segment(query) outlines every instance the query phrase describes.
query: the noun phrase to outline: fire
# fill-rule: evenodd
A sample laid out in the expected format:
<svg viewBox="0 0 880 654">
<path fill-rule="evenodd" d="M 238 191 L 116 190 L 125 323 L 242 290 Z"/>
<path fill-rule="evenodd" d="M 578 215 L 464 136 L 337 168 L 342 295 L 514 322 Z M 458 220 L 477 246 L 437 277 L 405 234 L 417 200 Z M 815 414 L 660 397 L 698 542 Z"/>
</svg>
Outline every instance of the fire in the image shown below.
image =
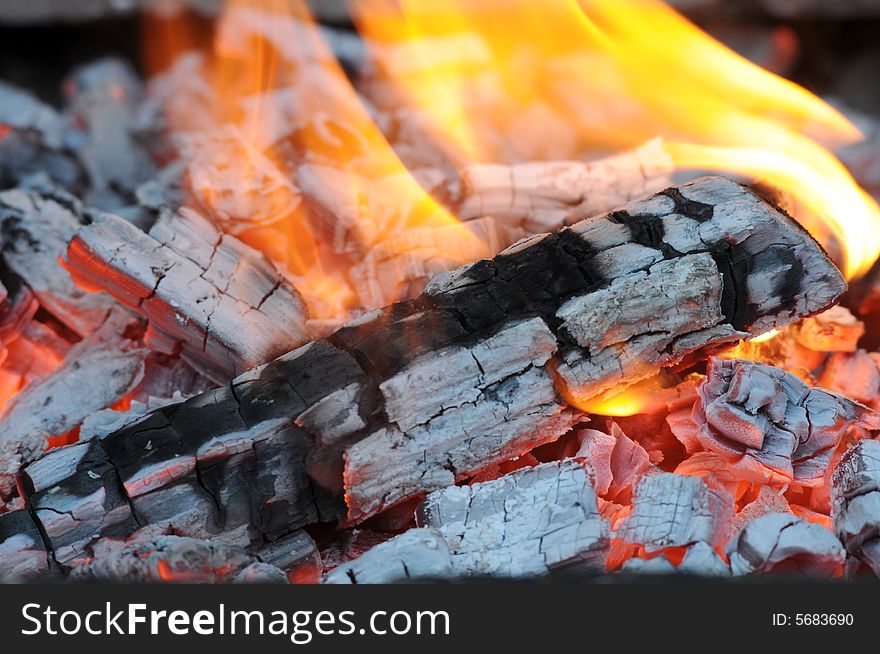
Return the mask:
<svg viewBox="0 0 880 654">
<path fill-rule="evenodd" d="M 427 269 L 442 260 L 442 267 L 451 267 L 490 254 L 484 243 L 437 203 L 416 181 L 391 148 L 325 43 L 302 0 L 228 0 L 216 27 L 213 48 L 204 66 L 208 89 L 188 89 L 194 96 L 209 95 L 208 111 L 194 121 L 192 104 L 173 97 L 165 104 L 172 130 L 185 147 L 193 203 L 238 236 L 286 267 L 305 298 L 315 319 L 338 319 L 360 304 L 350 274 L 351 266 L 369 257 L 384 260 L 400 255 L 423 262 Z M 175 21 L 163 31 L 177 55 L 149 58 L 175 61 L 185 48 L 201 40 L 187 24 Z M 412 231 L 428 234 L 416 248 L 405 237 Z M 307 185 L 311 202 L 304 202 L 300 186 Z"/>
<path fill-rule="evenodd" d="M 401 95 L 427 117 L 427 130 L 441 149 L 459 164 L 474 160 L 505 161 L 587 156 L 593 152 L 632 146 L 659 135 L 667 139 L 669 153 L 680 170 L 721 172 L 769 182 L 796 200 L 798 219 L 827 246 L 839 244 L 845 252 L 843 266 L 849 279 L 865 273 L 880 253 L 880 209 L 828 149 L 859 139 L 859 131 L 833 108 L 795 84 L 769 73 L 724 47 L 659 0 L 514 0 L 490 3 L 459 0 L 431 3 L 414 0 L 354 0 L 359 27 L 369 40 L 378 78 L 388 80 Z"/>
</svg>

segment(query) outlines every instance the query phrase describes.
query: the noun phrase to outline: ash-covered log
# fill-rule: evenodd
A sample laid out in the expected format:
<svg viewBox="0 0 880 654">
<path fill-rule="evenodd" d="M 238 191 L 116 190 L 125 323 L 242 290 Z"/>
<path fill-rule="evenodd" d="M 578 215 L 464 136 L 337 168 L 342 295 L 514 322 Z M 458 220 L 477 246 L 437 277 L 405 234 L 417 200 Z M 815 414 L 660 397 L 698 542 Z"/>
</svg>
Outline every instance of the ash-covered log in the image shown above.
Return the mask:
<svg viewBox="0 0 880 654">
<path fill-rule="evenodd" d="M 343 494 L 347 502 L 347 523 L 359 522 L 405 500 L 452 485 L 493 464 L 516 457 L 567 432 L 583 415 L 561 398 L 589 398 L 656 373 L 657 367 L 677 365 L 746 334 L 757 334 L 828 307 L 846 287 L 841 276 L 816 243 L 797 224 L 738 184 L 707 177 L 553 234 L 526 241 L 496 257 L 441 276 L 415 301 L 401 302 L 236 378 L 231 384 L 157 411 L 77 452 L 65 475 L 33 478 L 27 504 L 50 538 L 49 548 L 73 559 L 103 535 L 124 535 L 154 522 L 177 526 L 179 535 L 249 540 L 254 548 L 312 522 L 337 518 Z M 666 288 L 668 266 L 690 271 L 686 293 Z M 74 448 L 60 448 L 45 457 L 65 457 Z M 72 511 L 89 517 L 67 520 Z"/>
<path fill-rule="evenodd" d="M 784 484 L 793 482 L 805 486 L 816 486 L 822 483 L 832 455 L 845 432 L 854 426 L 873 431 L 880 430 L 880 413 L 854 401 L 818 388 L 811 388 L 792 374 L 771 366 L 734 359 L 711 358 L 705 382 L 697 389 L 699 397 L 688 420 L 685 415 L 674 421 L 673 432 L 684 444 L 696 440 L 707 450 L 723 457 L 736 477 L 747 481 Z"/>
<path fill-rule="evenodd" d="M 832 515 L 834 531 L 845 547 L 849 555 L 869 568 L 875 575 L 880 576 L 880 442 L 872 440 L 862 440 L 847 451 L 834 470 L 832 478 Z"/>
<path fill-rule="evenodd" d="M 236 375 L 308 341 L 305 326 L 308 311 L 299 293 L 285 276 L 269 259 L 235 238 L 218 230 L 211 222 L 192 211 L 183 208 L 177 212 L 166 209 L 148 234 L 112 214 L 102 214 L 77 232 L 67 248 L 66 264 L 76 282 L 87 289 L 103 290 L 148 319 L 147 343 L 157 351 L 171 354 L 180 349 L 183 359 L 220 384 Z"/>
<path fill-rule="evenodd" d="M 438 529 L 449 544 L 453 571 L 459 576 L 525 577 L 540 576 L 557 569 L 602 570 L 609 543 L 608 525 L 600 515 L 589 469 L 578 460 L 568 459 L 518 470 L 492 481 L 452 487 L 431 493 L 416 511 L 417 525 Z"/>
<path fill-rule="evenodd" d="M 726 549 L 734 576 L 777 570 L 792 573 L 796 571 L 813 576 L 829 576 L 841 568 L 845 559 L 845 552 L 840 542 L 831 532 L 820 524 L 812 523 L 789 513 L 772 513 L 752 519 L 731 541 Z"/>
</svg>

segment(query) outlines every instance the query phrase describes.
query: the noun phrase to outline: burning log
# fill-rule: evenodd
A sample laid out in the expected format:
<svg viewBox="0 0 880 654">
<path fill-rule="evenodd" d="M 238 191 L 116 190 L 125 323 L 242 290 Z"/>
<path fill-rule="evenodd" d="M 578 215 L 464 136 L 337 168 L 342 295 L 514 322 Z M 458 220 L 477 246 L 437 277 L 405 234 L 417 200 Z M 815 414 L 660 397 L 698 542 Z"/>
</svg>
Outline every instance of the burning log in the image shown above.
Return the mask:
<svg viewBox="0 0 880 654">
<path fill-rule="evenodd" d="M 770 366 L 743 361 L 712 358 L 709 363 L 706 380 L 698 389 L 699 400 L 695 403 L 690 423 L 684 420 L 677 422 L 673 429 L 682 442 L 698 441 L 704 448 L 723 457 L 736 477 L 747 481 L 784 484 L 794 482 L 805 487 L 821 484 L 831 456 L 845 431 L 854 425 L 870 430 L 880 430 L 880 414 L 856 402 L 820 389 L 811 389 L 794 375 Z"/>
<path fill-rule="evenodd" d="M 797 570 L 812 576 L 830 576 L 844 564 L 845 552 L 841 544 L 830 531 L 821 525 L 812 523 L 788 513 L 771 513 L 751 520 L 728 545 L 726 549 L 734 576 L 770 571 L 774 569 Z"/>
<path fill-rule="evenodd" d="M 513 237 L 511 242 L 530 234 L 559 230 L 563 226 L 659 191 L 669 185 L 673 165 L 659 138 L 628 152 L 591 162 L 567 161 L 533 162 L 509 165 L 493 164 L 472 164 L 461 170 L 460 189 L 448 201 L 455 215 L 465 221 L 484 216 L 491 216 L 498 220 Z"/>
<path fill-rule="evenodd" d="M 0 193 L 0 234 L 2 238 L 2 257 L 8 266 L 33 292 L 42 308 L 81 337 L 93 335 L 118 307 L 117 303 L 107 295 L 83 291 L 74 284 L 67 272 L 58 264 L 58 260 L 64 253 L 70 240 L 87 217 L 80 204 L 74 197 L 59 191 L 45 189 L 41 191 L 10 190 Z"/>
<path fill-rule="evenodd" d="M 417 525 L 438 529 L 449 544 L 453 571 L 460 576 L 476 576 L 521 577 L 542 575 L 559 568 L 602 569 L 608 545 L 608 526 L 599 513 L 589 471 L 581 462 L 569 459 L 518 470 L 495 480 L 464 486 L 454 486 L 430 494 L 417 510 Z"/>
<path fill-rule="evenodd" d="M 447 579 L 453 576 L 453 571 L 449 548 L 445 539 L 436 529 L 412 529 L 390 540 L 376 546 L 357 558 L 338 566 L 323 577 L 322 583 L 335 584 L 369 584 L 438 579 Z"/>
<path fill-rule="evenodd" d="M 880 441 L 862 440 L 844 454 L 834 471 L 832 478 L 832 515 L 834 531 L 845 547 L 848 554 L 868 567 L 880 577 Z"/>
<path fill-rule="evenodd" d="M 552 410 L 554 391 L 534 356 L 536 346 L 517 347 L 525 335 L 550 355 L 555 341 L 562 343 L 553 362 L 557 390 L 573 405 L 611 393 L 699 352 L 740 337 L 745 329 L 757 333 L 799 314 L 815 312 L 817 302 L 830 303 L 842 290 L 843 282 L 813 242 L 759 200 L 737 184 L 707 178 L 551 235 L 524 241 L 495 258 L 436 278 L 426 290 L 425 299 L 441 311 L 421 312 L 399 319 L 388 313 L 339 332 L 332 339 L 357 352 L 381 376 L 384 399 L 404 407 L 425 402 L 434 409 L 415 419 L 396 414 L 393 404 L 388 411 L 390 423 L 347 448 L 345 479 L 350 519 L 359 520 L 417 492 L 439 488 L 476 471 L 477 464 L 522 453 L 517 416 L 542 416 L 540 421 L 529 420 L 527 432 L 532 446 L 559 436 L 575 418 L 564 411 Z M 496 341 L 508 344 L 508 359 L 519 353 L 524 379 L 509 377 L 513 365 L 506 359 L 496 362 L 478 355 L 453 386 L 467 389 L 466 379 L 475 378 L 489 400 L 468 404 L 475 391 L 453 390 L 459 398 L 457 407 L 442 402 L 452 388 L 447 377 L 437 377 L 438 359 L 467 360 L 462 348 L 446 344 L 505 323 L 508 333 Z M 488 440 L 491 449 L 484 451 L 484 441 L 460 426 L 474 421 L 487 425 L 486 434 L 494 434 L 496 423 L 484 416 L 500 393 L 512 423 Z M 812 276 L 821 269 L 813 289 L 795 280 L 796 274 Z M 424 339 L 422 325 L 431 325 L 431 333 L 451 332 L 445 342 L 434 336 Z M 514 324 L 517 312 L 542 316 Z M 391 348 L 375 332 L 394 334 Z M 399 351 L 420 339 L 422 350 Z M 788 271 L 786 283 L 776 274 L 758 270 Z M 501 378 L 503 387 L 483 386 Z M 396 399 L 397 387 L 407 391 Z M 720 248 L 713 257 L 706 249 Z"/>
<path fill-rule="evenodd" d="M 633 498 L 632 511 L 617 529 L 616 535 L 626 542 L 641 545 L 650 553 L 673 547 L 688 546 L 698 542 L 704 542 L 714 547 L 724 544 L 728 537 L 734 507 L 733 498 L 724 490 L 707 484 L 700 478 L 668 473 L 660 472 L 644 476 L 637 484 Z"/>
<path fill-rule="evenodd" d="M 59 562 L 80 556 L 100 536 L 125 535 L 152 523 L 174 526 L 181 535 L 216 538 L 256 547 L 314 521 L 337 518 L 343 491 L 348 504 L 347 523 L 359 522 L 405 500 L 452 485 L 490 465 L 516 457 L 567 432 L 583 415 L 562 402 L 557 389 L 574 396 L 565 373 L 576 357 L 593 367 L 592 382 L 578 386 L 579 397 L 592 397 L 623 382 L 631 383 L 747 333 L 756 334 L 827 307 L 845 288 L 840 275 L 804 230 L 739 185 L 710 177 L 553 234 L 522 243 L 490 261 L 482 261 L 437 278 L 418 300 L 398 303 L 235 379 L 230 385 L 164 408 L 102 439 L 50 452 L 22 473 L 28 502 Z M 620 280 L 678 263 L 702 272 L 689 283 L 705 290 L 690 305 L 675 302 L 676 294 L 646 302 L 645 283 L 634 294 Z M 587 310 L 589 297 L 612 310 L 617 322 Z M 647 356 L 648 364 L 625 357 L 631 341 Z M 712 324 L 686 321 L 693 311 L 714 318 Z M 65 475 L 44 475 L 47 458 Z M 66 456 L 81 464 L 61 464 Z"/>
<path fill-rule="evenodd" d="M 174 536 L 164 536 L 153 540 L 119 548 L 98 558 L 76 563 L 70 573 L 69 580 L 78 582 L 129 583 L 170 582 L 185 583 L 208 583 L 265 582 L 286 583 L 287 577 L 280 569 L 260 561 L 240 548 L 224 544 Z"/>
<path fill-rule="evenodd" d="M 110 214 L 99 215 L 92 223 L 79 230 L 68 246 L 66 264 L 76 282 L 86 288 L 106 291 L 127 306 L 143 314 L 149 321 L 147 343 L 157 351 L 172 354 L 179 348 L 184 359 L 198 370 L 220 383 L 245 370 L 280 355 L 306 341 L 305 323 L 307 311 L 301 296 L 284 275 L 267 258 L 233 237 L 222 233 L 206 219 L 189 210 L 166 211 L 148 234 Z"/>
</svg>

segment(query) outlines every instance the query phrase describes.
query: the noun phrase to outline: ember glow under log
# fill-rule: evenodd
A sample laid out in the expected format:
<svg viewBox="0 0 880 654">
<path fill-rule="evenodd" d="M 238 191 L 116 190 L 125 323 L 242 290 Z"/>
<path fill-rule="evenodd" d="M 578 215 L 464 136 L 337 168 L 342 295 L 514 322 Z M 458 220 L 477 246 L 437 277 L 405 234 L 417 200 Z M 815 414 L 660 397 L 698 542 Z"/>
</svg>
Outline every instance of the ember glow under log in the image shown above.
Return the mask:
<svg viewBox="0 0 880 654">
<path fill-rule="evenodd" d="M 21 472 L 28 510 L 6 515 L 2 541 L 30 562 L 35 547 L 15 525 L 35 520 L 48 540 L 43 546 L 63 565 L 88 554 L 102 536 L 121 537 L 156 528 L 184 536 L 219 540 L 254 550 L 307 524 L 335 519 L 355 524 L 410 498 L 441 489 L 559 437 L 584 417 L 577 404 L 648 376 L 658 368 L 694 360 L 735 339 L 764 332 L 826 308 L 844 291 L 845 282 L 821 249 L 795 222 L 737 183 L 707 177 L 551 234 L 526 240 L 497 256 L 437 277 L 419 299 L 390 306 L 234 379 L 230 384 L 180 403 L 168 405 L 105 437 L 54 450 Z"/>
</svg>

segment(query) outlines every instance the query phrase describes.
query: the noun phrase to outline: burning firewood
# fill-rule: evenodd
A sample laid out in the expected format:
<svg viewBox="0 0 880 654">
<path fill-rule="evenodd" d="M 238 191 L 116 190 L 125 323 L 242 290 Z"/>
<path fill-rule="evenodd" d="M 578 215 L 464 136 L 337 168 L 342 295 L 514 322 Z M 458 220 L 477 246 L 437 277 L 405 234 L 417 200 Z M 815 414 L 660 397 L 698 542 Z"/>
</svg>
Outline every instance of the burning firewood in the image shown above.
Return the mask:
<svg viewBox="0 0 880 654">
<path fill-rule="evenodd" d="M 183 358 L 220 384 L 238 373 L 271 359 L 307 341 L 305 326 L 307 310 L 299 293 L 281 272 L 264 256 L 233 237 L 222 233 L 206 219 L 191 211 L 183 209 L 179 212 L 166 211 L 148 234 L 110 214 L 100 215 L 90 224 L 79 230 L 68 246 L 66 264 L 76 282 L 87 288 L 106 291 L 127 306 L 143 314 L 150 321 L 146 340 L 153 349 L 170 354 L 180 348 Z"/>
<path fill-rule="evenodd" d="M 835 469 L 832 478 L 832 512 L 834 531 L 845 547 L 848 554 L 880 576 L 880 441 L 862 440 L 846 452 Z"/>
<path fill-rule="evenodd" d="M 52 451 L 23 472 L 27 501 L 60 562 L 80 556 L 100 536 L 125 535 L 154 522 L 174 526 L 179 534 L 202 538 L 214 536 L 254 547 L 312 522 L 340 516 L 339 498 L 345 492 L 348 523 L 359 522 L 404 500 L 451 485 L 491 465 L 520 455 L 567 432 L 583 416 L 559 397 L 590 398 L 623 382 L 630 383 L 748 333 L 756 334 L 827 307 L 845 288 L 838 272 L 803 230 L 738 184 L 710 177 L 551 235 L 521 243 L 490 261 L 479 262 L 437 278 L 419 300 L 398 303 L 235 379 L 232 384 L 157 411 L 101 440 Z M 692 267 L 689 284 L 699 289 L 689 304 L 652 293 L 644 281 L 633 294 L 625 279 L 650 277 L 669 266 Z M 588 365 L 594 374 L 574 391 L 570 373 Z M 648 361 L 629 359 L 631 342 Z M 65 474 L 45 475 L 46 459 Z M 612 317 L 595 314 L 594 306 L 610 308 Z M 712 320 L 688 322 L 694 313 Z"/>
<path fill-rule="evenodd" d="M 570 459 L 518 470 L 495 480 L 466 486 L 454 486 L 430 494 L 417 510 L 417 524 L 438 529 L 450 545 L 453 572 L 461 576 L 487 575 L 501 577 L 520 577 L 541 575 L 559 568 L 602 569 L 608 544 L 608 526 L 599 513 L 589 470 L 579 462 Z"/>
<path fill-rule="evenodd" d="M 811 576 L 824 576 L 832 574 L 842 566 L 846 553 L 837 538 L 826 528 L 788 513 L 772 513 L 751 520 L 727 546 L 727 551 L 734 576 L 769 571 L 775 569 L 798 570 Z"/>
<path fill-rule="evenodd" d="M 453 572 L 449 547 L 442 535 L 436 529 L 425 528 L 410 530 L 369 550 L 358 558 L 338 566 L 324 576 L 321 582 L 331 584 L 364 584 L 387 583 L 450 578 Z"/>
<path fill-rule="evenodd" d="M 794 375 L 774 367 L 745 361 L 713 358 L 709 363 L 706 380 L 698 389 L 699 399 L 694 406 L 691 421 L 681 420 L 672 429 L 685 444 L 694 438 L 707 450 L 723 457 L 736 477 L 747 481 L 782 484 L 793 482 L 811 487 L 821 483 L 833 452 L 845 431 L 853 425 L 870 430 L 880 430 L 880 414 L 856 402 L 820 389 L 811 389 Z"/>
<path fill-rule="evenodd" d="M 173 536 L 163 536 L 151 541 L 120 548 L 99 558 L 85 561 L 74 566 L 69 577 L 72 581 L 131 583 L 165 582 L 194 583 L 265 582 L 286 583 L 287 578 L 284 572 L 277 567 L 261 562 L 241 548 L 225 544 Z"/>
</svg>

